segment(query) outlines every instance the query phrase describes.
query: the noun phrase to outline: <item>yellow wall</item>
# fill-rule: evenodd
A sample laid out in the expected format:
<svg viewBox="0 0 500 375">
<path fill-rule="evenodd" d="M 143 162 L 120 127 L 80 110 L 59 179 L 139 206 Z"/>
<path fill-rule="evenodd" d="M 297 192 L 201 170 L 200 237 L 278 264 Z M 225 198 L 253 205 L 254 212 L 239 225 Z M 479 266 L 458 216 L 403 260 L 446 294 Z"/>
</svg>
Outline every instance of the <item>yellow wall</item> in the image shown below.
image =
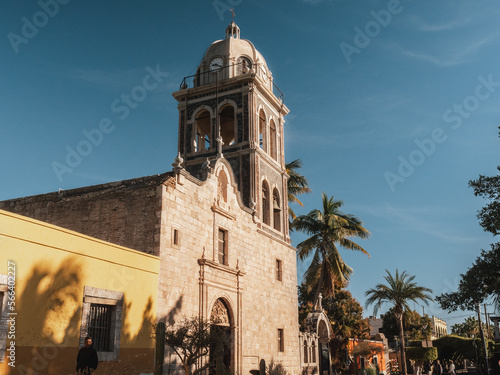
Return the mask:
<svg viewBox="0 0 500 375">
<path fill-rule="evenodd" d="M 152 336 L 152 325 L 156 322 L 159 258 L 102 241 L 55 226 L 0 210 L 0 274 L 8 274 L 8 261 L 16 262 L 16 369 L 7 366 L 8 360 L 0 365 L 0 374 L 30 374 L 34 370 L 41 374 L 65 374 L 74 373 L 79 342 L 84 286 L 110 290 L 124 293 L 119 362 L 107 363 L 108 367 L 117 368 L 118 373 L 129 373 L 119 367 L 123 366 L 143 372 L 152 372 L 153 364 L 154 340 Z M 101 363 L 96 374 L 104 370 L 107 364 Z"/>
</svg>

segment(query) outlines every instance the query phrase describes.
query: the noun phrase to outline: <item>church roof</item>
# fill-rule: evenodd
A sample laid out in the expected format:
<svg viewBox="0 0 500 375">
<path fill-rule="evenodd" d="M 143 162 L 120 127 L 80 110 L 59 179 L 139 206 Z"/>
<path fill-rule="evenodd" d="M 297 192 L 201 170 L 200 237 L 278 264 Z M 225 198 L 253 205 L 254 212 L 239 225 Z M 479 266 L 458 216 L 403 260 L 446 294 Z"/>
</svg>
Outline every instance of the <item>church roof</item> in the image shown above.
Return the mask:
<svg viewBox="0 0 500 375">
<path fill-rule="evenodd" d="M 13 203 L 17 201 L 27 201 L 31 202 L 44 201 L 50 201 L 67 197 L 73 197 L 91 193 L 102 192 L 109 192 L 123 190 L 131 190 L 148 186 L 157 186 L 166 182 L 169 178 L 174 176 L 174 172 L 166 172 L 166 173 L 118 181 L 111 182 L 103 184 L 89 186 L 66 190 L 61 190 L 58 192 L 53 192 L 32 196 L 16 198 L 0 202 L 0 208 L 8 207 L 9 203 Z"/>
</svg>

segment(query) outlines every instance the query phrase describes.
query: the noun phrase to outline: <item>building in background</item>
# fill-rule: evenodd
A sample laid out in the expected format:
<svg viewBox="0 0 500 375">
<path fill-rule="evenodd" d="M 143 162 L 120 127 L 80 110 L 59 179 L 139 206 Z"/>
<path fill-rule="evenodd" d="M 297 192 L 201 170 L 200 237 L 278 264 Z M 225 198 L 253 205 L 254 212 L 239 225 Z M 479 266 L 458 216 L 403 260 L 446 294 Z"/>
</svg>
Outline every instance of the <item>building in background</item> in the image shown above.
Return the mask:
<svg viewBox="0 0 500 375">
<path fill-rule="evenodd" d="M 379 334 L 383 324 L 383 319 L 381 318 L 376 318 L 376 316 L 370 316 L 368 319 L 369 324 L 370 328 L 370 336 L 373 336 Z"/>
<path fill-rule="evenodd" d="M 349 351 L 350 361 L 349 374 L 357 374 L 362 373 L 365 368 L 372 367 L 377 370 L 377 374 L 385 374 L 388 367 L 389 359 L 389 353 L 388 342 L 384 334 L 378 334 L 369 339 L 349 339 Z"/>
<path fill-rule="evenodd" d="M 433 315 L 431 319 L 432 329 L 431 339 L 436 339 L 441 337 L 445 335 L 447 335 L 447 323 L 443 320 L 434 316 Z"/>
</svg>

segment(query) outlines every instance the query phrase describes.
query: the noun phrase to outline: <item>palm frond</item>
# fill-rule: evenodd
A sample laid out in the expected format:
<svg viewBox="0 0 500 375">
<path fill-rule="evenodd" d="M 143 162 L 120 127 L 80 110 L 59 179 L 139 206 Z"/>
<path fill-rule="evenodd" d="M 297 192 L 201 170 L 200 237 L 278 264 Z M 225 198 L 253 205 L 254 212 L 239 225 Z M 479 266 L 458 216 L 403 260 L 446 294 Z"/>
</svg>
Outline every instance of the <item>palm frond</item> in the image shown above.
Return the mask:
<svg viewBox="0 0 500 375">
<path fill-rule="evenodd" d="M 347 286 L 353 270 L 344 262 L 336 245 L 337 244 L 346 249 L 359 251 L 369 256 L 368 252 L 362 247 L 351 240 L 351 237 L 368 238 L 370 232 L 363 227 L 363 223 L 353 215 L 347 215 L 339 210 L 344 203 L 322 193 L 322 210 L 312 209 L 308 214 L 299 216 L 293 221 L 293 228 L 308 234 L 310 237 L 302 242 L 297 246 L 299 259 L 303 260 L 309 256 L 313 250 L 316 250 L 314 267 L 307 274 L 307 282 L 316 285 L 320 284 L 317 290 L 322 290 L 325 296 L 332 295 L 335 285 Z"/>
</svg>

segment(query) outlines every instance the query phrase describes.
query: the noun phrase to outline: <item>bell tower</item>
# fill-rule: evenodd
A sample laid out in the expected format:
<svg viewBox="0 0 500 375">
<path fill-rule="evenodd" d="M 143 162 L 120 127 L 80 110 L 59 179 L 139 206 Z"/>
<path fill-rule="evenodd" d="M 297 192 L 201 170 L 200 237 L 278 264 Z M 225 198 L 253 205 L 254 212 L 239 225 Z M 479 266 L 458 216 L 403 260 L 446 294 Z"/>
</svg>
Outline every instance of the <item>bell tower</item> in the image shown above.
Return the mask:
<svg viewBox="0 0 500 375">
<path fill-rule="evenodd" d="M 263 230 L 288 242 L 287 174 L 285 168 L 283 131 L 284 116 L 290 112 L 284 104 L 283 94 L 274 83 L 272 76 L 263 57 L 249 40 L 240 38 L 240 28 L 232 21 L 225 30 L 225 38 L 211 43 L 198 67 L 195 75 L 184 78 L 180 86 L 180 90 L 173 93 L 174 98 L 178 101 L 179 119 L 178 153 L 182 159 L 182 167 L 192 175 L 201 178 L 203 165 L 222 157 L 229 162 L 235 175 L 243 204 L 254 212 L 255 220 Z"/>
</svg>

